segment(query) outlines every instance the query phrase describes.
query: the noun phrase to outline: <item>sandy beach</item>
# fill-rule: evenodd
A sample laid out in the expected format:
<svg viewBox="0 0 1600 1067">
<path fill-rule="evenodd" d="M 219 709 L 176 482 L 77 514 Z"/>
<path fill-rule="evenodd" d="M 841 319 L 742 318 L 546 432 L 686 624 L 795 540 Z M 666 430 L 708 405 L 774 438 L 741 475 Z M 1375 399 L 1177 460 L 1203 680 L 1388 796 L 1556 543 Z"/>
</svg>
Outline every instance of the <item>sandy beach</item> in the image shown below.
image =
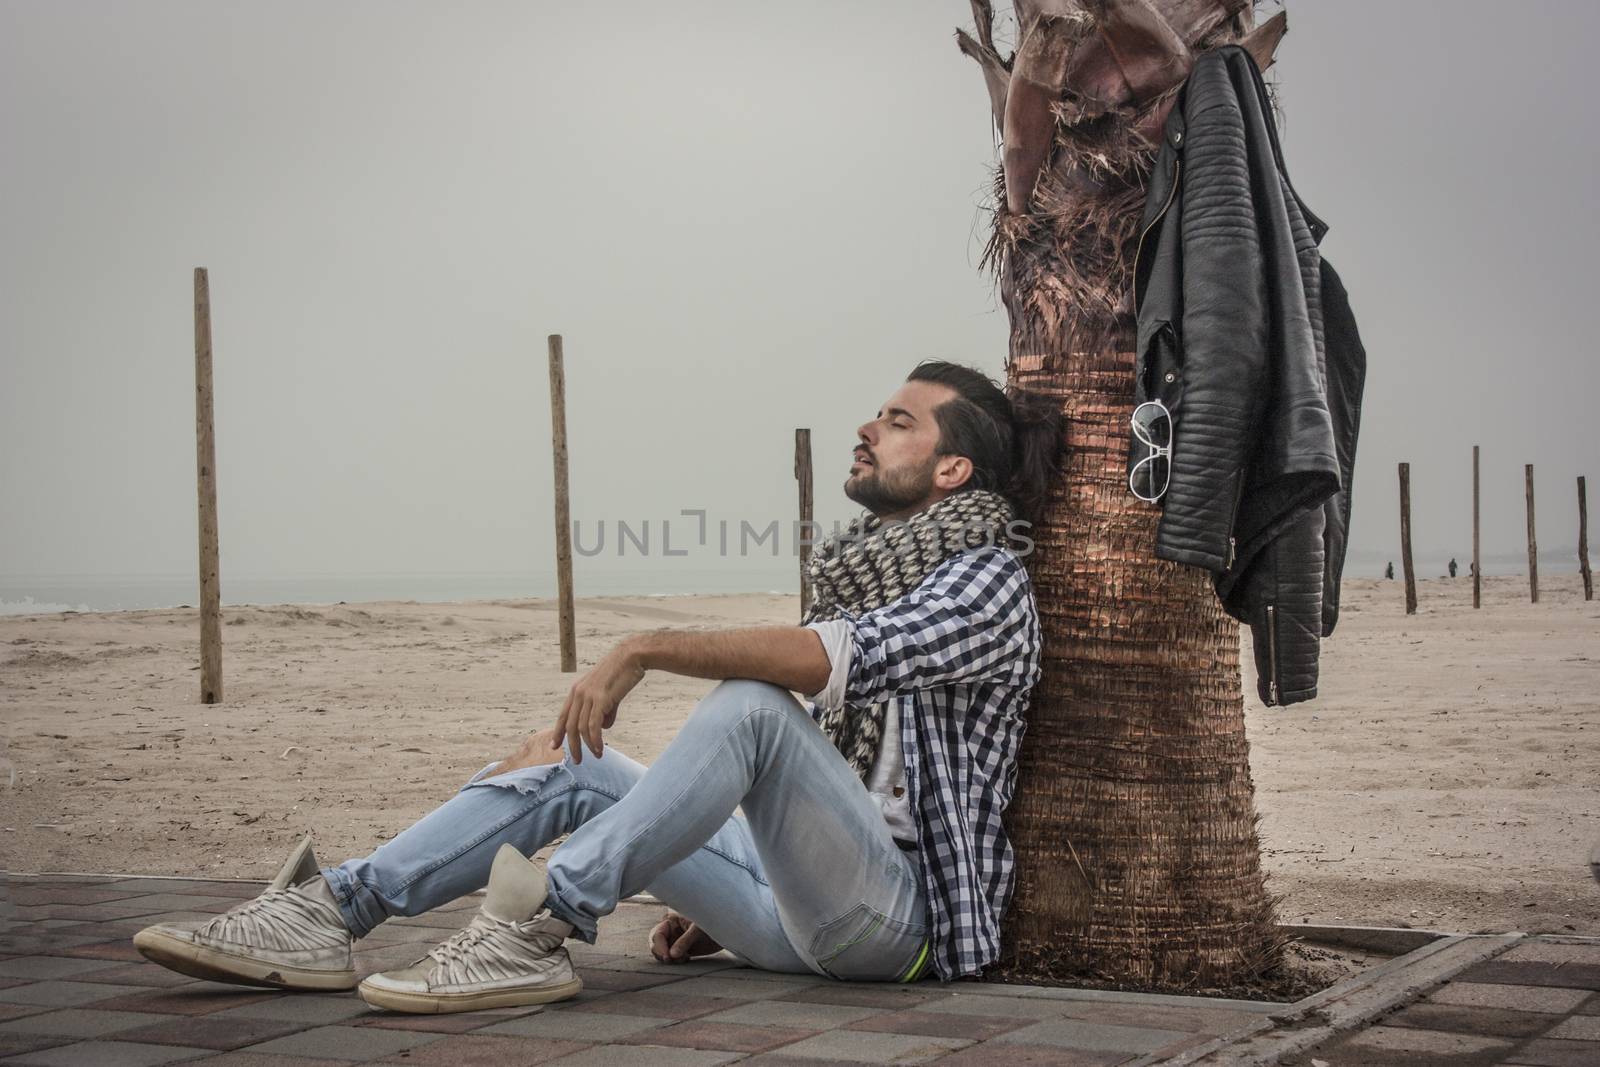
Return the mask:
<svg viewBox="0 0 1600 1067">
<path fill-rule="evenodd" d="M 268 878 L 298 835 L 312 830 L 325 863 L 364 852 L 442 800 L 484 764 L 514 748 L 524 732 L 549 725 L 573 677 L 560 674 L 552 600 L 225 608 L 226 704 L 199 705 L 196 613 L 192 609 L 0 617 L 0 711 L 5 726 L 0 768 L 0 857 L 7 871 L 176 874 L 234 878 Z M 1324 645 L 1322 697 L 1288 709 L 1247 708 L 1268 868 L 1286 920 L 1600 934 L 1600 893 L 1585 865 L 1600 824 L 1600 602 L 1584 603 L 1577 577 L 1546 575 L 1540 604 L 1529 604 L 1524 578 L 1489 578 L 1482 611 L 1471 610 L 1469 579 L 1422 582 L 1420 614 L 1406 618 L 1399 582 L 1348 580 L 1341 629 Z M 793 621 L 799 613 L 795 596 L 741 595 L 579 600 L 579 665 L 590 664 L 628 632 L 659 627 L 704 628 Z M 647 762 L 658 753 L 710 683 L 653 674 L 629 697 L 609 741 Z"/>
</svg>

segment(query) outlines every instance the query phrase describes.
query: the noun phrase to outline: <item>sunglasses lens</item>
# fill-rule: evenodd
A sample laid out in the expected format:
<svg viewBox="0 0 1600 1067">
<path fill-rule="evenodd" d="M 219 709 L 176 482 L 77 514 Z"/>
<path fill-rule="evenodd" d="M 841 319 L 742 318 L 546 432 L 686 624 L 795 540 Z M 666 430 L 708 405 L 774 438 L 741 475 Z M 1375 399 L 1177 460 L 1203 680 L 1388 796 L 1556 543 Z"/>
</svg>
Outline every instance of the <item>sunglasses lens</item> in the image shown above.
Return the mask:
<svg viewBox="0 0 1600 1067">
<path fill-rule="evenodd" d="M 1169 448 L 1171 443 L 1171 418 L 1165 407 L 1156 403 L 1145 403 L 1136 408 L 1132 416 L 1132 423 L 1136 436 L 1144 443 L 1155 448 Z"/>
<path fill-rule="evenodd" d="M 1135 495 L 1146 500 L 1155 500 L 1161 497 L 1166 490 L 1170 471 L 1168 457 L 1164 455 L 1154 455 L 1142 461 L 1135 466 L 1130 475 L 1130 488 Z"/>
</svg>

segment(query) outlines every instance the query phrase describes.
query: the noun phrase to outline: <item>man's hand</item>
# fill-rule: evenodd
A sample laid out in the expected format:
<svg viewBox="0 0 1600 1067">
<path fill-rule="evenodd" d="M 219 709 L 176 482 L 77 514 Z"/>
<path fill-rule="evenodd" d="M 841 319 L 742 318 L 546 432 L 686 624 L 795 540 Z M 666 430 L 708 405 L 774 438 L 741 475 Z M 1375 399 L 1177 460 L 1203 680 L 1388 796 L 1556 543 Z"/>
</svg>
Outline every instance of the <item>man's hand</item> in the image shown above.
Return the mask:
<svg viewBox="0 0 1600 1067">
<path fill-rule="evenodd" d="M 651 933 L 650 946 L 652 954 L 657 961 L 664 963 L 682 963 L 696 957 L 712 954 L 721 950 L 721 946 L 694 923 L 676 912 L 668 911 L 665 918 L 655 926 Z"/>
<path fill-rule="evenodd" d="M 625 640 L 573 684 L 552 732 L 551 748 L 560 748 L 564 737 L 569 742 L 568 750 L 574 763 L 582 763 L 584 741 L 597 759 L 603 752 L 602 730 L 613 726 L 620 703 L 643 678 L 645 673 L 629 640 Z"/>
</svg>

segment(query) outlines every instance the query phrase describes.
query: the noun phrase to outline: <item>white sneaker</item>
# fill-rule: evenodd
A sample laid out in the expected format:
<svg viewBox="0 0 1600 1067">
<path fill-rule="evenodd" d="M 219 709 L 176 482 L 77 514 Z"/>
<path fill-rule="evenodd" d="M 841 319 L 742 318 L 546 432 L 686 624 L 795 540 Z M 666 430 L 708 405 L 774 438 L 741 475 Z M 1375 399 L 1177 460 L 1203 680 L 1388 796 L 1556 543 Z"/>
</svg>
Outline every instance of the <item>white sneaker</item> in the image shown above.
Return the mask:
<svg viewBox="0 0 1600 1067">
<path fill-rule="evenodd" d="M 357 985 L 352 956 L 353 937 L 343 921 L 334 895 L 321 874 L 308 835 L 298 844 L 267 889 L 257 897 L 209 920 L 152 926 L 138 932 L 132 942 L 145 958 L 182 974 L 215 981 L 298 990 L 347 990 Z"/>
<path fill-rule="evenodd" d="M 359 985 L 359 994 L 369 1005 L 405 1013 L 442 1013 L 547 1003 L 574 997 L 583 987 L 562 944 L 574 929 L 543 907 L 548 890 L 545 874 L 513 846 L 504 843 L 494 858 L 484 904 L 469 924 L 408 968 L 371 975 Z"/>
</svg>

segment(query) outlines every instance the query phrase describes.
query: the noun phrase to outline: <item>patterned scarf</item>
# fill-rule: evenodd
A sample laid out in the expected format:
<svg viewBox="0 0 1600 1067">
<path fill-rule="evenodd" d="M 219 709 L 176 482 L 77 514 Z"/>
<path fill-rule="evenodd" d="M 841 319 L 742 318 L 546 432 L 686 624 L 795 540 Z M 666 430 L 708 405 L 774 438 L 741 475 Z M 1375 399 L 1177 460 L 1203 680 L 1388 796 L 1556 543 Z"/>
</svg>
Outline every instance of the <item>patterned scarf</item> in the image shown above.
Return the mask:
<svg viewBox="0 0 1600 1067">
<path fill-rule="evenodd" d="M 844 611 L 854 615 L 886 605 L 917 588 L 938 564 L 963 550 L 1006 543 L 1007 527 L 1014 517 L 1013 507 L 1001 494 L 987 490 L 970 490 L 944 498 L 904 522 L 883 523 L 879 518 L 866 513 L 814 548 L 807 571 L 814 598 L 803 624 L 840 618 Z M 841 707 L 821 713 L 818 724 L 864 781 L 881 746 L 887 705 L 882 703 L 866 708 Z"/>
</svg>

